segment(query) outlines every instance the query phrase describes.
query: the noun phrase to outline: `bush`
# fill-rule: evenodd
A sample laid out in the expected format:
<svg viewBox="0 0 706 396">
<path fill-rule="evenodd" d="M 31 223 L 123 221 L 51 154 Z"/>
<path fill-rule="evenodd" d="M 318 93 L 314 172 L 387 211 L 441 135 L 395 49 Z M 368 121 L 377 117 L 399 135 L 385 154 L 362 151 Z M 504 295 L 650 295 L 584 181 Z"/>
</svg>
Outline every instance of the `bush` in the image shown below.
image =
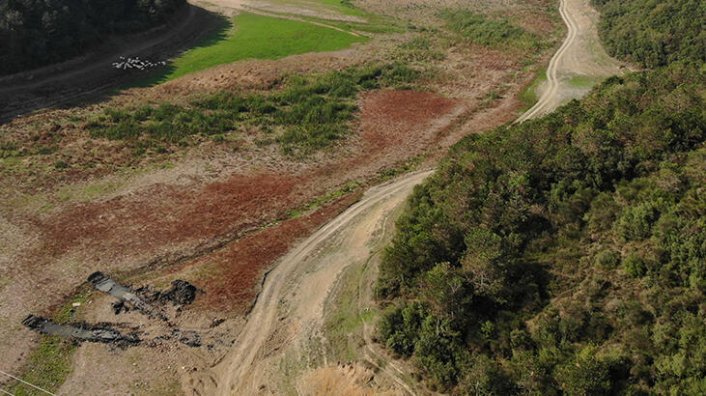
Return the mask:
<svg viewBox="0 0 706 396">
<path fill-rule="evenodd" d="M 618 254 L 614 251 L 607 249 L 609 250 L 604 250 L 597 254 L 595 259 L 595 263 L 600 266 L 607 269 L 613 269 L 617 267 L 620 262 L 620 258 Z"/>
<path fill-rule="evenodd" d="M 639 256 L 637 254 L 631 253 L 623 260 L 622 264 L 623 268 L 627 274 L 633 277 L 637 278 L 641 277 L 645 275 L 647 271 L 647 267 L 643 259 Z"/>
<path fill-rule="evenodd" d="M 624 241 L 633 241 L 642 240 L 651 236 L 651 229 L 652 225 L 658 217 L 658 213 L 652 203 L 642 203 L 638 205 L 624 209 L 620 217 L 616 223 L 616 231 L 619 237 Z"/>
<path fill-rule="evenodd" d="M 586 346 L 578 352 L 574 360 L 565 365 L 560 367 L 557 371 L 556 380 L 560 385 L 565 394 L 569 396 L 576 396 L 603 395 L 608 394 L 611 388 L 608 365 L 596 356 L 596 348 L 593 346 Z"/>
<path fill-rule="evenodd" d="M 426 316 L 426 311 L 422 305 L 418 304 L 411 304 L 403 307 L 394 307 L 386 311 L 382 318 L 378 327 L 380 338 L 384 341 L 386 346 L 392 350 L 398 355 L 408 357 L 414 352 L 415 344 L 418 339 L 423 320 Z"/>
</svg>

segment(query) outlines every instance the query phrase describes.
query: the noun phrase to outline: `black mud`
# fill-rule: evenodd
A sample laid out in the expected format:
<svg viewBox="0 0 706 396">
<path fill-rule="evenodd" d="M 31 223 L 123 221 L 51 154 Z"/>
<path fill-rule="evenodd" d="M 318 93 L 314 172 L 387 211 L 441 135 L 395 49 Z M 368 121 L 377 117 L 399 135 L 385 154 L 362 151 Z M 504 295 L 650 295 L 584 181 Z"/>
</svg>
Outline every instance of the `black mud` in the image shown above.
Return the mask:
<svg viewBox="0 0 706 396">
<path fill-rule="evenodd" d="M 78 342 L 93 342 L 110 344 L 125 347 L 139 344 L 142 341 L 136 333 L 124 334 L 114 328 L 113 325 L 104 323 L 98 324 L 77 323 L 71 324 L 58 324 L 48 319 L 30 314 L 22 322 L 23 325 L 42 334 L 58 336 L 71 339 Z"/>
<path fill-rule="evenodd" d="M 171 302 L 176 305 L 188 305 L 193 303 L 199 290 L 195 286 L 184 280 L 174 280 L 171 284 L 171 288 L 160 294 L 159 299 L 166 302 L 167 301 Z"/>
<path fill-rule="evenodd" d="M 87 279 L 90 284 L 97 290 L 112 296 L 118 300 L 113 305 L 113 311 L 117 314 L 123 311 L 134 309 L 146 315 L 151 318 L 157 318 L 168 322 L 168 319 L 159 307 L 154 306 L 147 302 L 147 300 L 131 289 L 118 283 L 106 275 L 101 272 L 94 272 Z"/>
<path fill-rule="evenodd" d="M 147 346 L 157 345 L 165 341 L 175 341 L 191 347 L 200 347 L 202 343 L 201 334 L 195 331 L 179 329 L 169 318 L 165 309 L 165 305 L 170 303 L 176 307 L 177 314 L 181 311 L 181 307 L 193 303 L 200 291 L 197 287 L 184 280 L 173 280 L 170 288 L 162 291 L 154 291 L 152 287 L 147 286 L 135 289 L 122 285 L 100 271 L 91 274 L 87 280 L 95 289 L 115 298 L 112 308 L 115 315 L 132 310 L 138 311 L 151 319 L 157 319 L 166 333 L 145 342 Z M 83 322 L 64 324 L 59 324 L 43 317 L 30 314 L 21 322 L 24 326 L 43 334 L 58 336 L 73 340 L 77 342 L 94 342 L 112 344 L 122 347 L 137 345 L 143 343 L 135 330 L 124 335 L 116 328 L 122 325 L 107 323 L 90 324 Z M 140 328 L 136 325 L 133 330 Z"/>
</svg>

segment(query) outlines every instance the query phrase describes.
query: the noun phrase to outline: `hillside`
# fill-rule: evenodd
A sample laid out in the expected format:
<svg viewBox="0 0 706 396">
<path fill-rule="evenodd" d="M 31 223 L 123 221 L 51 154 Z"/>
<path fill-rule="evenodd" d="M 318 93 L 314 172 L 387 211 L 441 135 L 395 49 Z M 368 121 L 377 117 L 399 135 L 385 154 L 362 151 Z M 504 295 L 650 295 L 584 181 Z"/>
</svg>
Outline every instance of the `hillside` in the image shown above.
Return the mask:
<svg viewBox="0 0 706 396">
<path fill-rule="evenodd" d="M 186 4 L 185 0 L 96 0 L 82 1 L 78 0 L 58 1 L 10 0 L 0 3 L 0 76 L 55 62 L 59 62 L 84 53 L 87 49 L 101 42 L 110 34 L 129 33 L 138 32 L 164 23 L 178 9 Z"/>
<path fill-rule="evenodd" d="M 706 391 L 704 353 L 706 338 L 704 300 L 706 249 L 706 147 L 706 69 L 699 58 L 687 55 L 688 45 L 669 46 L 660 61 L 645 61 L 646 65 L 671 63 L 664 67 L 606 81 L 581 102 L 576 101 L 539 120 L 503 127 L 482 136 L 470 136 L 453 148 L 434 177 L 417 189 L 398 225 L 398 234 L 386 252 L 376 291 L 388 311 L 378 327 L 380 340 L 399 356 L 410 357 L 432 388 L 463 394 L 702 394 Z M 646 60 L 642 46 L 626 42 L 619 31 L 606 28 L 616 16 L 606 15 L 601 35 L 610 48 L 623 44 L 617 54 L 633 60 Z M 619 19 L 640 18 L 644 26 L 659 26 L 660 13 L 645 13 L 650 1 L 615 2 L 604 3 L 603 9 L 626 7 Z M 684 7 L 683 15 L 695 15 L 698 3 L 660 2 L 660 9 Z M 688 29 L 676 28 L 682 43 L 698 43 Z"/>
<path fill-rule="evenodd" d="M 599 29 L 604 42 L 612 55 L 628 59 L 647 67 L 659 67 L 680 59 L 693 59 L 701 62 L 706 61 L 706 30 L 703 25 L 706 20 L 706 3 L 698 0 L 663 1 L 653 0 L 631 0 L 627 1 L 605 0 L 592 0 L 602 13 L 602 21 Z"/>
</svg>

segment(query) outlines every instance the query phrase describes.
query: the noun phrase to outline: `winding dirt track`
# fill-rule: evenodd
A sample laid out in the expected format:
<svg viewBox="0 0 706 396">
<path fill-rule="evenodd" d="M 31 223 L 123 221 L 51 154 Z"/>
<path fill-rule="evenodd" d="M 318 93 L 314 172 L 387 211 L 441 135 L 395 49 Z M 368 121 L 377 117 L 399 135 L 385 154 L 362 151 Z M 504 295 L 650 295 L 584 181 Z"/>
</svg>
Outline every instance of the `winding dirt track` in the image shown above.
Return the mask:
<svg viewBox="0 0 706 396">
<path fill-rule="evenodd" d="M 273 271 L 268 274 L 262 291 L 244 329 L 242 331 L 235 347 L 214 370 L 220 378 L 216 389 L 207 390 L 206 394 L 228 395 L 235 394 L 251 394 L 253 386 L 259 385 L 251 379 L 247 380 L 250 369 L 256 363 L 256 358 L 275 330 L 281 300 L 292 286 L 291 281 L 300 275 L 301 271 L 305 270 L 311 258 L 319 249 L 347 227 L 372 213 L 381 214 L 374 210 L 385 203 L 394 207 L 402 204 L 415 186 L 423 181 L 433 171 L 425 171 L 410 174 L 391 183 L 380 185 L 369 190 L 361 200 L 318 231 L 284 257 Z M 352 257 L 341 257 L 345 260 L 355 261 Z M 325 292 L 329 285 L 319 285 Z M 380 219 L 375 219 L 375 224 Z"/>
<path fill-rule="evenodd" d="M 558 67 L 561 60 L 575 41 L 579 30 L 577 23 L 573 18 L 570 12 L 567 12 L 567 0 L 561 0 L 559 10 L 560 14 L 568 29 L 568 34 L 560 47 L 551 59 L 546 73 L 547 79 L 547 83 L 546 88 L 535 105 L 517 119 L 516 122 L 520 123 L 543 114 L 545 114 L 553 110 L 554 98 L 556 98 L 560 87 L 560 83 L 558 75 Z"/>
<path fill-rule="evenodd" d="M 323 364 L 326 365 L 326 337 L 322 328 L 324 319 L 323 305 L 341 273 L 352 265 L 364 265 L 374 250 L 379 248 L 387 221 L 405 201 L 416 185 L 432 174 L 433 169 L 406 175 L 386 184 L 372 188 L 359 202 L 317 232 L 283 258 L 265 280 L 262 291 L 234 347 L 210 372 L 207 379 L 200 379 L 195 394 L 246 395 L 271 392 L 284 374 L 287 356 L 295 356 L 299 362 L 306 362 L 304 370 L 316 369 L 317 364 L 310 364 L 313 355 L 323 356 Z M 575 3 L 587 8 L 587 0 L 577 1 L 561 0 L 560 13 L 568 28 L 567 37 L 552 59 L 547 72 L 549 85 L 537 104 L 519 118 L 518 122 L 539 116 L 557 107 L 557 96 L 565 93 L 558 80 L 560 62 L 566 55 L 580 31 L 587 28 L 584 24 L 577 24 L 571 16 Z M 387 376 L 399 393 L 414 394 L 414 384 L 408 383 L 403 372 L 394 362 L 387 362 L 381 374 Z M 367 345 L 363 354 L 372 364 L 377 365 L 371 358 L 370 352 L 378 362 L 382 358 Z M 317 337 L 321 339 L 319 348 L 325 351 L 313 352 L 310 346 Z M 365 342 L 370 343 L 370 337 L 364 333 Z"/>
</svg>

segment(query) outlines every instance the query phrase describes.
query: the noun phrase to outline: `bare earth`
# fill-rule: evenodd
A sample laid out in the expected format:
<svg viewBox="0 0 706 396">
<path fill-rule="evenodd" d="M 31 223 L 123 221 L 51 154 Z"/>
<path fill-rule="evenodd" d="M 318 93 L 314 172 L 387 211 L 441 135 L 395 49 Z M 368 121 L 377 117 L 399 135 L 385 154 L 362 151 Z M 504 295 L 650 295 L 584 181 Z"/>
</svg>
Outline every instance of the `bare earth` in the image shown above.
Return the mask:
<svg viewBox="0 0 706 396">
<path fill-rule="evenodd" d="M 547 79 L 539 88 L 540 97 L 537 103 L 528 111 L 518 118 L 519 122 L 547 113 L 573 99 L 581 98 L 590 91 L 592 86 L 608 77 L 621 74 L 624 68 L 623 64 L 608 55 L 600 42 L 597 29 L 598 13 L 586 0 L 562 0 L 560 7 L 560 12 L 568 30 L 567 36 L 562 45 L 551 60 L 546 73 Z"/>
</svg>

